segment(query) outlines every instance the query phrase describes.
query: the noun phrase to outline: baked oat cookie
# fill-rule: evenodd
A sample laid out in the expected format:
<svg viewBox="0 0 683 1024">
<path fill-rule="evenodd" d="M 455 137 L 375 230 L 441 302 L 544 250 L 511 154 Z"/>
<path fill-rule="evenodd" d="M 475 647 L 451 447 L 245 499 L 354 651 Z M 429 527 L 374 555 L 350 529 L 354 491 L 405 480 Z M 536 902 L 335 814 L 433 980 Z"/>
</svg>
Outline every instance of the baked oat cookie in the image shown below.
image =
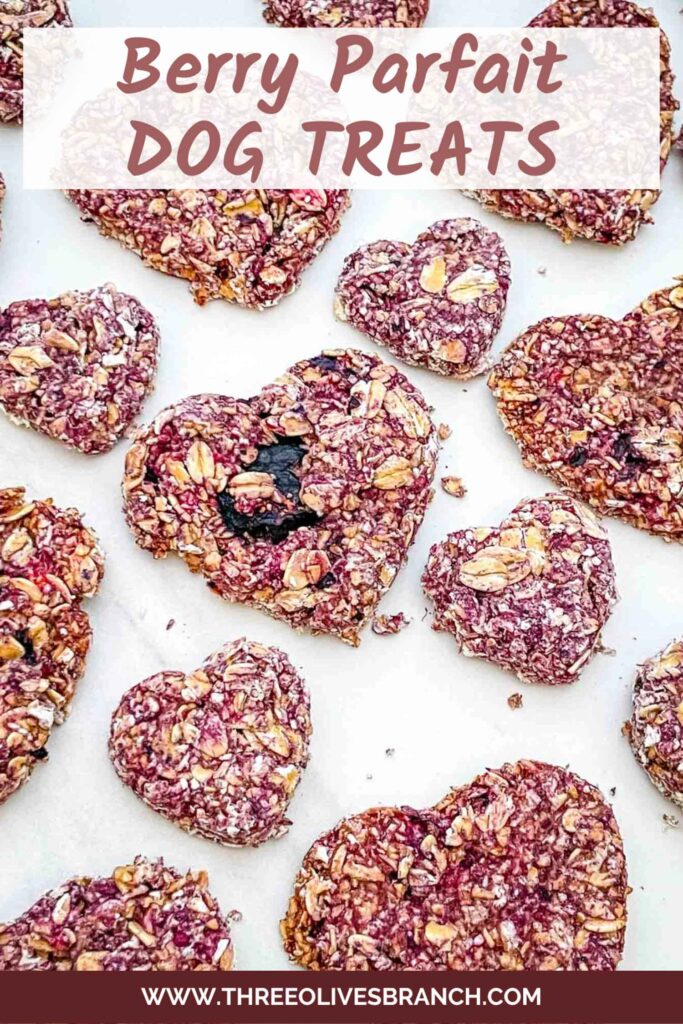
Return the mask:
<svg viewBox="0 0 683 1024">
<path fill-rule="evenodd" d="M 434 629 L 452 633 L 463 655 L 484 658 L 513 673 L 526 682 L 553 685 L 573 683 L 599 647 L 601 632 L 617 599 L 610 540 L 592 513 L 564 495 L 550 494 L 542 498 L 523 500 L 497 528 L 482 527 L 455 531 L 445 541 L 432 547 L 421 583 L 434 604 Z"/>
<path fill-rule="evenodd" d="M 263 0 L 265 5 L 263 14 L 266 21 L 287 28 L 321 27 L 338 28 L 352 27 L 367 28 L 409 28 L 422 26 L 428 14 L 430 0 Z"/>
<path fill-rule="evenodd" d="M 125 461 L 124 512 L 137 543 L 159 559 L 175 551 L 223 599 L 254 606 L 301 629 L 334 635 L 354 645 L 402 565 L 429 503 L 439 441 L 423 395 L 396 369 L 375 356 L 352 350 L 335 350 L 296 364 L 255 397 L 244 401 L 217 394 L 190 397 L 161 412 L 149 426 L 139 431 Z"/>
<path fill-rule="evenodd" d="M 488 384 L 496 397 L 502 422 L 520 448 L 525 465 L 544 473 L 604 514 L 616 516 L 637 527 L 679 541 L 683 538 L 683 287 L 680 283 L 654 293 L 618 322 L 602 316 L 572 316 L 545 319 L 512 342 L 492 372 Z"/>
<path fill-rule="evenodd" d="M 351 200 L 346 190 L 183 190 L 73 190 L 66 193 L 87 220 L 95 222 L 101 234 L 116 239 L 141 257 L 147 265 L 168 275 L 187 279 L 197 304 L 220 298 L 257 309 L 273 306 L 299 286 L 302 274 L 337 230 Z"/>
<path fill-rule="evenodd" d="M 158 361 L 159 333 L 153 317 L 134 297 L 118 292 L 113 285 L 109 284 L 85 292 L 71 291 L 50 300 L 27 300 L 15 302 L 0 312 L 0 404 L 13 421 L 35 429 L 86 454 L 107 452 L 127 430 L 152 388 Z"/>
<path fill-rule="evenodd" d="M 67 0 L 0 0 L 0 122 L 22 122 L 23 112 L 23 33 L 26 28 L 72 26 Z"/>
<path fill-rule="evenodd" d="M 0 804 L 27 780 L 36 764 L 47 757 L 45 747 L 53 725 L 62 723 L 68 715 L 78 682 L 82 676 L 91 639 L 90 623 L 80 601 L 97 593 L 103 572 L 103 557 L 93 533 L 84 526 L 78 511 L 57 509 L 50 501 L 27 501 L 22 488 L 0 489 Z"/>
<path fill-rule="evenodd" d="M 285 813 L 307 763 L 311 729 L 309 696 L 304 683 L 284 652 L 242 639 L 226 645 L 207 659 L 202 668 L 189 675 L 179 672 L 164 671 L 131 688 L 124 696 L 112 718 L 109 752 L 119 777 L 148 805 L 184 829 L 229 846 L 256 846 L 285 834 L 291 823 Z"/>
<path fill-rule="evenodd" d="M 336 316 L 388 348 L 403 361 L 458 379 L 466 379 L 483 371 L 489 364 L 490 348 L 503 320 L 510 281 L 510 261 L 500 236 L 472 218 L 436 222 L 413 243 L 380 241 L 362 247 L 347 257 L 337 286 L 335 308 Z"/>
<path fill-rule="evenodd" d="M 620 245 L 635 239 L 641 224 L 651 221 L 649 210 L 658 201 L 659 190 L 585 190 L 570 189 L 556 190 L 466 190 L 488 210 L 516 220 L 540 222 L 562 234 L 563 240 L 567 242 L 579 237 L 606 244 Z M 652 10 L 640 7 L 629 0 L 556 0 L 530 22 L 530 27 L 543 28 L 577 27 L 600 28 L 620 27 L 659 28 L 659 23 Z M 660 167 L 664 169 L 673 141 L 673 117 L 679 105 L 673 94 L 674 77 L 671 68 L 671 48 L 665 33 L 661 30 L 661 101 L 660 105 L 661 149 Z"/>
<path fill-rule="evenodd" d="M 481 775 L 470 784 L 454 789 L 434 807 L 422 812 L 404 807 L 376 808 L 346 819 L 315 842 L 304 859 L 281 930 L 286 951 L 294 962 L 313 970 L 615 970 L 623 953 L 628 887 L 622 841 L 614 815 L 599 790 L 566 769 L 531 761 L 521 761 Z"/>
<path fill-rule="evenodd" d="M 234 955 L 229 925 L 235 913 L 223 914 L 208 888 L 208 879 L 204 871 L 181 873 L 163 863 L 138 857 L 133 864 L 117 867 L 109 878 L 77 877 L 46 894 L 16 920 L 0 927 L 0 970 L 29 971 L 230 971 Z"/>
<path fill-rule="evenodd" d="M 633 710 L 630 722 L 626 723 L 625 730 L 636 758 L 660 792 L 683 809 L 683 642 L 672 642 L 663 652 L 639 666 L 633 693 Z"/>
</svg>

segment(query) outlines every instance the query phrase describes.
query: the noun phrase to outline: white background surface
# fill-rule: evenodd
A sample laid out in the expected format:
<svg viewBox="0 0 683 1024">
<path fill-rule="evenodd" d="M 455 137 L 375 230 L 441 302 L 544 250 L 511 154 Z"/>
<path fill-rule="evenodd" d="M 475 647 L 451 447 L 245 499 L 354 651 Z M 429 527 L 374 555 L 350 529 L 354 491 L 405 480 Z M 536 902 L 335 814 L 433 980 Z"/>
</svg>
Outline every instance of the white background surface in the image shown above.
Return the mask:
<svg viewBox="0 0 683 1024">
<path fill-rule="evenodd" d="M 157 562 L 135 546 L 120 512 L 119 486 L 126 444 L 93 461 L 0 418 L 0 483 L 25 484 L 31 495 L 78 507 L 98 532 L 109 559 L 102 594 L 88 605 L 95 632 L 94 646 L 70 719 L 49 741 L 50 760 L 0 810 L 0 919 L 11 919 L 48 888 L 77 873 L 106 873 L 140 853 L 163 856 L 178 868 L 205 867 L 223 907 L 242 910 L 243 920 L 234 930 L 238 969 L 286 968 L 277 930 L 298 864 L 313 839 L 342 816 L 382 802 L 425 806 L 487 767 L 525 756 L 566 764 L 607 792 L 615 786 L 614 807 L 624 835 L 632 891 L 624 969 L 682 969 L 680 926 L 683 891 L 683 829 L 667 828 L 661 816 L 677 810 L 657 793 L 633 758 L 619 728 L 628 715 L 634 666 L 683 632 L 683 550 L 610 521 L 621 601 L 603 635 L 616 657 L 597 656 L 579 682 L 568 688 L 525 687 L 499 669 L 459 656 L 452 637 L 432 633 L 418 580 L 430 545 L 457 527 L 497 523 L 519 499 L 551 489 L 543 478 L 523 469 L 518 452 L 504 434 L 483 378 L 462 386 L 414 369 L 406 370 L 435 406 L 435 418 L 453 426 L 438 470 L 463 476 L 469 495 L 459 502 L 438 490 L 406 567 L 380 608 L 384 612 L 406 611 L 414 623 L 397 637 L 376 637 L 368 630 L 358 651 L 327 638 L 302 636 L 254 611 L 223 604 L 177 560 Z M 618 316 L 683 270 L 683 159 L 671 157 L 653 225 L 622 251 L 576 243 L 569 247 L 544 228 L 513 224 L 480 212 L 477 205 L 453 192 L 357 193 L 340 233 L 308 272 L 299 293 L 261 315 L 218 302 L 199 310 L 183 283 L 145 269 L 135 256 L 99 236 L 58 193 L 21 193 L 21 131 L 0 130 L 0 164 L 8 183 L 0 261 L 0 305 L 28 296 L 48 296 L 109 281 L 141 298 L 159 318 L 163 347 L 157 387 L 143 417 L 190 393 L 215 390 L 246 397 L 295 361 L 331 346 L 375 347 L 331 316 L 332 292 L 344 256 L 361 243 L 387 236 L 410 239 L 438 218 L 473 214 L 501 233 L 513 258 L 513 287 L 497 351 L 521 330 L 548 314 L 595 312 Z M 288 837 L 255 850 L 229 850 L 186 835 L 151 811 L 119 783 L 106 754 L 109 717 L 124 690 L 151 673 L 168 668 L 194 669 L 222 643 L 242 635 L 283 647 L 302 670 L 312 692 L 314 727 L 311 762 L 291 807 L 294 824 Z M 258 0 L 116 0 L 71 0 L 77 24 L 260 24 Z M 432 0 L 431 25 L 525 24 L 542 5 L 536 0 Z M 680 85 L 683 81 L 683 22 L 679 0 L 655 0 L 654 7 L 671 38 Z M 522 690 L 524 708 L 512 712 L 506 698 Z"/>
</svg>

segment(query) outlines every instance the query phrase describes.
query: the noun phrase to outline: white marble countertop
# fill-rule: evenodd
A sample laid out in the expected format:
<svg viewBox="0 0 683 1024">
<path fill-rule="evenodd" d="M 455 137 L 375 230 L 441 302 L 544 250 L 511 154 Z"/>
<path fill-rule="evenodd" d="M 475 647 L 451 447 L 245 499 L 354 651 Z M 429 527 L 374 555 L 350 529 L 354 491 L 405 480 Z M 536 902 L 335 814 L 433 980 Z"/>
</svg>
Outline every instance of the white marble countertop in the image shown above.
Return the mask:
<svg viewBox="0 0 683 1024">
<path fill-rule="evenodd" d="M 102 595 L 88 604 L 95 631 L 94 646 L 69 720 L 49 741 L 50 760 L 0 810 L 0 920 L 13 917 L 47 889 L 75 873 L 103 874 L 138 854 L 161 855 L 180 868 L 205 866 L 224 909 L 240 908 L 244 919 L 235 927 L 236 967 L 255 970 L 287 967 L 277 930 L 299 862 L 313 839 L 341 816 L 382 802 L 427 805 L 483 769 L 525 756 L 565 764 L 610 793 L 624 835 L 632 891 L 624 968 L 681 969 L 680 910 L 683 893 L 683 829 L 668 828 L 662 817 L 677 810 L 659 795 L 636 763 L 619 729 L 629 711 L 634 666 L 683 632 L 683 550 L 609 521 L 621 599 L 603 635 L 616 656 L 597 656 L 579 682 L 568 688 L 525 687 L 495 667 L 458 656 L 452 637 L 432 633 L 418 580 L 430 545 L 455 527 L 496 523 L 520 498 L 552 489 L 545 479 L 523 468 L 516 448 L 503 432 L 483 378 L 462 386 L 411 368 L 407 372 L 454 430 L 441 455 L 440 472 L 461 475 L 469 493 L 460 501 L 438 491 L 406 566 L 380 610 L 407 612 L 413 624 L 396 638 L 367 635 L 357 651 L 330 639 L 303 636 L 253 611 L 223 604 L 178 561 L 156 562 L 135 546 L 122 517 L 119 487 L 126 444 L 92 461 L 0 418 L 0 482 L 25 485 L 31 494 L 78 507 L 99 534 L 109 559 Z M 157 388 L 145 407 L 145 418 L 180 397 L 207 389 L 248 396 L 294 361 L 331 346 L 374 346 L 331 316 L 332 289 L 344 255 L 365 241 L 400 235 L 409 240 L 438 218 L 477 215 L 503 235 L 513 261 L 513 285 L 498 350 L 524 327 L 550 313 L 595 312 L 618 316 L 683 270 L 683 159 L 671 158 L 653 225 L 623 251 L 561 242 L 555 233 L 498 220 L 455 192 L 357 193 L 341 231 L 309 271 L 299 292 L 261 315 L 217 302 L 203 309 L 194 306 L 184 283 L 158 275 L 86 224 L 59 193 L 21 193 L 21 133 L 0 130 L 0 164 L 8 185 L 0 259 L 0 303 L 113 281 L 145 302 L 160 320 L 162 353 Z M 294 824 L 288 837 L 255 850 L 229 850 L 186 835 L 148 809 L 120 784 L 107 758 L 109 716 L 124 690 L 147 675 L 166 668 L 192 669 L 223 642 L 243 635 L 283 647 L 302 670 L 312 692 L 314 728 L 311 762 L 290 809 Z M 71 0 L 77 24 L 260 24 L 258 0 L 202 0 L 201 4 L 152 0 Z M 433 24 L 524 24 L 543 4 L 534 0 L 433 0 Z M 652 0 L 671 38 L 681 93 L 683 89 L 683 22 L 679 0 Z M 506 698 L 521 689 L 524 707 L 512 712 Z"/>
</svg>

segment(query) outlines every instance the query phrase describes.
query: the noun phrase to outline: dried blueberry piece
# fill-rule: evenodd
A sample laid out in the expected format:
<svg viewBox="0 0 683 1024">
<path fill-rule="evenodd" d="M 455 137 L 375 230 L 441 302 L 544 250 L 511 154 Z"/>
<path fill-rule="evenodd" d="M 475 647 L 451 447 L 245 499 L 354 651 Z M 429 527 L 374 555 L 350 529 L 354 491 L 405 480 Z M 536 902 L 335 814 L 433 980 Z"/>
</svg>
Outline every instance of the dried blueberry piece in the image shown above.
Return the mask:
<svg viewBox="0 0 683 1024">
<path fill-rule="evenodd" d="M 646 460 L 641 457 L 633 448 L 631 436 L 626 433 L 620 433 L 614 442 L 612 451 L 615 458 L 620 459 L 627 467 L 642 467 L 646 466 Z"/>
<path fill-rule="evenodd" d="M 20 630 L 15 634 L 15 638 L 21 645 L 24 649 L 23 659 L 29 664 L 36 664 L 37 658 L 35 648 L 27 630 Z"/>
<path fill-rule="evenodd" d="M 337 358 L 326 355 L 321 355 L 310 359 L 310 365 L 316 368 L 330 372 L 341 372 Z"/>
<path fill-rule="evenodd" d="M 570 455 L 568 461 L 571 466 L 575 468 L 578 468 L 584 465 L 587 460 L 588 454 L 587 449 L 582 446 L 576 446 Z"/>
<path fill-rule="evenodd" d="M 256 460 L 249 465 L 249 471 L 271 474 L 277 488 L 295 507 L 287 510 L 277 506 L 249 515 L 240 512 L 236 509 L 234 500 L 228 491 L 221 492 L 217 497 L 220 512 L 225 526 L 234 534 L 240 536 L 248 535 L 255 539 L 266 539 L 278 544 L 295 530 L 302 527 L 315 525 L 318 521 L 318 515 L 299 501 L 301 483 L 296 471 L 302 462 L 306 449 L 299 438 L 280 438 L 275 444 L 259 448 Z"/>
<path fill-rule="evenodd" d="M 249 465 L 249 472 L 256 472 L 267 473 L 272 476 L 279 491 L 286 496 L 293 499 L 298 498 L 300 491 L 300 480 L 294 471 L 300 466 L 306 451 L 300 438 L 281 438 L 275 444 L 259 448 L 256 460 Z"/>
</svg>

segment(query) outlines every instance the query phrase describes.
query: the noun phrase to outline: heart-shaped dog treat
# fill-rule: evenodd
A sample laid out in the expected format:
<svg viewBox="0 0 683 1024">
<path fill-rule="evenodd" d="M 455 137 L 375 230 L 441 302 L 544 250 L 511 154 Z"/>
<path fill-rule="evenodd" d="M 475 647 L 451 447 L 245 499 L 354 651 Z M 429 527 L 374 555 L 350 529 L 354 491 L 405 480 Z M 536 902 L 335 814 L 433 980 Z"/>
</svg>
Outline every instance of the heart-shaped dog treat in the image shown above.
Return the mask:
<svg viewBox="0 0 683 1024">
<path fill-rule="evenodd" d="M 683 809 L 683 642 L 672 642 L 665 650 L 639 667 L 633 694 L 633 712 L 630 722 L 626 724 L 625 730 L 637 759 L 661 793 Z"/>
<path fill-rule="evenodd" d="M 561 233 L 565 242 L 579 237 L 607 244 L 620 245 L 634 239 L 642 223 L 650 221 L 648 211 L 659 198 L 659 191 L 638 189 L 604 190 L 485 190 L 467 191 L 488 210 L 516 220 L 540 222 Z M 530 22 L 530 27 L 541 28 L 583 27 L 592 28 L 657 28 L 659 24 L 653 12 L 627 0 L 556 0 Z M 673 94 L 673 76 L 670 63 L 670 44 L 665 34 L 661 32 L 660 122 L 661 130 L 661 169 L 665 165 L 672 145 L 674 115 L 679 106 Z"/>
<path fill-rule="evenodd" d="M 683 537 L 683 288 L 682 284 L 653 294 L 619 322 L 600 316 L 573 316 L 546 319 L 525 332 L 511 344 L 490 376 L 489 384 L 497 400 L 499 416 L 521 450 L 525 465 L 542 472 L 595 507 L 601 514 L 617 516 L 640 528 L 680 541 Z"/>
<path fill-rule="evenodd" d="M 285 814 L 307 762 L 311 730 L 309 698 L 303 681 L 283 651 L 243 640 L 229 644 L 206 660 L 201 670 L 191 673 L 164 671 L 131 688 L 125 695 L 113 715 L 109 747 L 112 760 L 121 780 L 149 805 L 182 828 L 229 846 L 254 846 L 285 834 L 291 823 Z"/>
<path fill-rule="evenodd" d="M 0 5 L 0 122 L 23 121 L 23 35 L 25 29 L 72 25 L 67 0 L 4 0 Z"/>
<path fill-rule="evenodd" d="M 430 499 L 439 441 L 423 396 L 397 369 L 366 353 L 334 350 L 298 363 L 253 399 L 239 400 L 219 395 L 195 395 L 160 413 L 149 427 L 139 432 L 126 460 L 124 488 L 126 518 L 138 543 L 160 558 L 175 550 L 222 598 L 255 606 L 298 627 L 335 635 L 354 645 L 402 565 Z"/>
<path fill-rule="evenodd" d="M 84 292 L 69 292 L 51 300 L 28 300 L 16 302 L 0 312 L 0 404 L 14 421 L 33 428 L 89 455 L 109 450 L 130 425 L 153 386 L 158 357 L 159 333 L 153 317 L 136 299 L 119 292 L 110 284 Z"/>
<path fill-rule="evenodd" d="M 373 809 L 347 819 L 316 841 L 306 855 L 281 929 L 286 950 L 294 962 L 314 970 L 615 970 L 623 952 L 628 888 L 622 842 L 614 816 L 599 790 L 566 769 L 530 761 L 521 761 L 481 775 L 470 784 L 452 790 L 438 805 L 425 811 L 394 807 Z"/>
<path fill-rule="evenodd" d="M 420 235 L 412 246 L 402 242 L 381 241 L 362 247 L 347 258 L 337 286 L 335 312 L 339 319 L 348 322 L 410 364 L 423 366 L 447 376 L 466 379 L 486 369 L 490 349 L 503 317 L 510 280 L 510 261 L 500 237 L 475 220 L 465 218 L 439 222 Z"/>
<path fill-rule="evenodd" d="M 116 868 L 110 877 L 99 878 L 77 877 L 46 894 L 15 921 L 0 927 L 0 970 L 25 971 L 227 971 L 232 968 L 233 952 L 229 923 L 234 913 L 224 915 L 208 888 L 208 879 L 204 871 L 182 874 L 162 862 L 138 857 L 134 863 Z"/>
<path fill-rule="evenodd" d="M 48 501 L 27 502 L 22 488 L 0 490 L 0 804 L 26 781 L 37 763 L 47 756 L 45 749 L 53 724 L 61 724 L 68 715 L 77 684 L 82 675 L 91 638 L 89 619 L 81 607 L 81 599 L 96 594 L 103 574 L 103 557 L 93 534 L 83 525 L 80 514 L 73 509 L 61 510 Z"/>
<path fill-rule="evenodd" d="M 87 220 L 94 221 L 103 235 L 114 238 L 139 255 L 147 265 L 164 273 L 187 280 L 198 304 L 219 298 L 257 309 L 274 305 L 298 287 L 303 271 L 310 265 L 328 240 L 338 231 L 342 217 L 351 202 L 347 190 L 182 190 L 80 190 L 66 192 Z"/>
<path fill-rule="evenodd" d="M 347 27 L 373 28 L 420 27 L 425 21 L 429 8 L 429 0 L 265 0 L 264 17 L 268 22 L 287 28 L 320 27 L 342 28 Z"/>
<path fill-rule="evenodd" d="M 574 682 L 599 646 L 601 631 L 617 601 L 610 541 L 592 513 L 567 497 L 553 494 L 521 502 L 496 529 L 486 527 L 460 530 L 432 548 L 422 581 L 425 591 L 435 604 L 435 629 L 452 633 L 464 655 L 487 659 L 516 674 L 523 681 L 554 685 Z"/>
</svg>

